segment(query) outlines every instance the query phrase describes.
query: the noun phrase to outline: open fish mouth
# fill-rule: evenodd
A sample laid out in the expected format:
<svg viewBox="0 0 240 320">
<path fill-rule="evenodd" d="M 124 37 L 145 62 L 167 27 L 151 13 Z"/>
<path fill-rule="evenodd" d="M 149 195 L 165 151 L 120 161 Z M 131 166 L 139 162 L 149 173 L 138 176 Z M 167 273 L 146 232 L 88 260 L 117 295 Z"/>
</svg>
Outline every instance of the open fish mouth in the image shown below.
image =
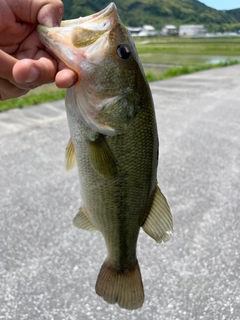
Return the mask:
<svg viewBox="0 0 240 320">
<path fill-rule="evenodd" d="M 76 61 L 84 57 L 79 57 L 77 49 L 89 46 L 100 38 L 105 33 L 113 29 L 119 19 L 116 6 L 114 3 L 110 3 L 106 8 L 97 13 L 85 17 L 81 17 L 77 19 L 66 20 L 61 23 L 60 27 L 54 27 L 50 28 L 40 25 L 37 28 L 38 33 L 41 40 L 54 55 L 64 62 L 71 68 L 76 70 Z"/>
<path fill-rule="evenodd" d="M 136 55 L 135 48 L 130 33 L 123 25 L 118 15 L 115 3 L 110 3 L 106 8 L 99 12 L 86 17 L 70 20 L 63 21 L 60 27 L 54 27 L 50 28 L 43 26 L 38 26 L 39 37 L 48 50 L 65 63 L 65 65 L 76 72 L 79 80 L 75 85 L 74 93 L 71 99 L 72 103 L 77 114 L 93 129 L 100 133 L 108 135 L 113 135 L 117 134 L 128 125 L 128 113 L 131 112 L 131 107 L 127 107 L 128 103 L 128 99 L 136 101 L 139 98 L 129 98 L 133 91 L 132 84 L 127 85 L 121 80 L 125 78 L 134 82 L 135 77 L 134 74 L 139 68 L 137 61 L 135 61 Z M 114 76 L 117 81 L 112 81 Z M 113 119 L 113 112 L 116 119 Z"/>
</svg>

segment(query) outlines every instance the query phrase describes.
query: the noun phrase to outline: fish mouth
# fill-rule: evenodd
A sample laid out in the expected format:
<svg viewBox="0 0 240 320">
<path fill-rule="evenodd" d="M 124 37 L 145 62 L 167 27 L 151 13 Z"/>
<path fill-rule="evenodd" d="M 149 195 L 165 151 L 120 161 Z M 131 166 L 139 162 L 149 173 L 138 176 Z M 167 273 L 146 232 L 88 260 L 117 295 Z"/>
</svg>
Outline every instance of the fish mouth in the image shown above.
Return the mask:
<svg viewBox="0 0 240 320">
<path fill-rule="evenodd" d="M 108 32 L 113 29 L 119 19 L 116 6 L 114 3 L 110 3 L 106 8 L 97 13 L 85 17 L 81 17 L 77 19 L 66 20 L 61 23 L 60 27 L 54 27 L 50 28 L 42 25 L 38 25 L 37 29 L 40 39 L 43 43 L 51 52 L 68 66 L 76 71 L 78 70 L 77 65 L 81 58 L 76 49 L 87 47 L 99 39 L 103 34 Z"/>
</svg>

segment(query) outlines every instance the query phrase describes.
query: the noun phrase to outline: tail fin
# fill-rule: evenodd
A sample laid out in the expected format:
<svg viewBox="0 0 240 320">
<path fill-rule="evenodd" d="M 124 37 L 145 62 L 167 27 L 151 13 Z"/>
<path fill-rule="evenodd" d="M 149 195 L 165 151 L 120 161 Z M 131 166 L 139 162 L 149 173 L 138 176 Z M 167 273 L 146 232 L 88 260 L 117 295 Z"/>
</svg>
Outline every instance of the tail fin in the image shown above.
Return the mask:
<svg viewBox="0 0 240 320">
<path fill-rule="evenodd" d="M 121 308 L 132 310 L 133 309 L 137 309 L 141 307 L 144 301 L 144 291 L 139 266 L 137 260 L 135 265 L 129 269 L 122 272 L 120 272 L 106 261 L 105 261 L 100 270 L 96 284 L 96 293 L 109 303 L 112 304 L 118 303 Z"/>
</svg>

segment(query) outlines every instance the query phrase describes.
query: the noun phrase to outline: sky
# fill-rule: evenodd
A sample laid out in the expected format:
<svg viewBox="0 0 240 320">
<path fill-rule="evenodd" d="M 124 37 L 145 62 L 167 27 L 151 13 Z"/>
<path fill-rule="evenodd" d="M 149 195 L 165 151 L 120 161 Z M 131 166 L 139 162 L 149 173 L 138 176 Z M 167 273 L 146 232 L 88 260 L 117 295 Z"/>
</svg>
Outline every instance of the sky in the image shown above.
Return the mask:
<svg viewBox="0 0 240 320">
<path fill-rule="evenodd" d="M 201 2 L 210 7 L 219 10 L 228 10 L 240 8 L 240 0 L 199 0 L 197 1 Z"/>
</svg>

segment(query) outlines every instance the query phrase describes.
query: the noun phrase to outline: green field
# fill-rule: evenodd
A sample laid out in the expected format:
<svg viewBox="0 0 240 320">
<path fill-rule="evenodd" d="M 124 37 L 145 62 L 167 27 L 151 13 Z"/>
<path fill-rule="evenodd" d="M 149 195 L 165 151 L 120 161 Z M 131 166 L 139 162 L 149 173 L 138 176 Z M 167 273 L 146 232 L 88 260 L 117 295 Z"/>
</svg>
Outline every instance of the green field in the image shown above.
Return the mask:
<svg viewBox="0 0 240 320">
<path fill-rule="evenodd" d="M 165 38 L 164 37 L 155 38 L 135 39 L 136 46 L 146 74 L 148 81 L 160 80 L 189 73 L 216 67 L 220 67 L 240 63 L 240 38 L 205 38 L 193 39 L 173 37 Z M 20 108 L 25 106 L 64 98 L 65 91 L 58 89 L 53 85 L 47 85 L 33 90 L 27 95 L 16 99 L 0 102 L 0 111 L 6 110 L 12 108 Z"/>
<path fill-rule="evenodd" d="M 240 60 L 240 38 L 197 38 L 193 39 L 187 38 L 178 38 L 174 37 L 170 38 L 164 38 L 160 38 L 140 40 L 138 38 L 135 42 L 141 60 L 144 66 L 146 73 L 154 70 L 155 74 L 159 75 L 166 71 L 170 67 L 174 66 L 191 67 L 195 67 L 199 68 L 208 65 L 224 64 L 228 62 Z M 154 64 L 154 68 L 150 65 Z"/>
<path fill-rule="evenodd" d="M 193 38 L 167 37 L 157 37 L 159 38 L 150 39 L 146 38 L 145 40 L 135 39 L 135 43 L 139 54 L 142 55 L 148 54 L 152 54 L 153 56 L 161 54 L 177 54 L 175 55 L 189 54 L 199 56 L 203 55 L 210 56 L 240 56 L 240 37 L 232 38 Z M 161 59 L 156 61 L 161 62 Z"/>
</svg>

